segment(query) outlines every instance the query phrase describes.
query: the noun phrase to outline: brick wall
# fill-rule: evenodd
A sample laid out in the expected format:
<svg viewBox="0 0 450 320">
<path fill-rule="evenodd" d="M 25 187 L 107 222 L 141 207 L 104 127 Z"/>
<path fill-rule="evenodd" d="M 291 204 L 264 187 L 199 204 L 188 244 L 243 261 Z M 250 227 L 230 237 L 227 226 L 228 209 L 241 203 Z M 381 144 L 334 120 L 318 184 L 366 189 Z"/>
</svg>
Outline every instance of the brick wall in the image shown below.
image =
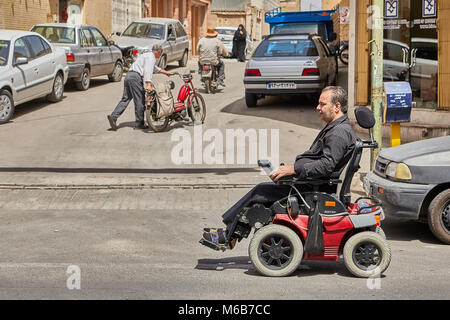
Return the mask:
<svg viewBox="0 0 450 320">
<path fill-rule="evenodd" d="M 52 22 L 52 17 L 50 7 L 49 0 L 0 0 L 0 28 L 9 29 L 28 30 L 35 24 L 48 22 Z"/>
</svg>

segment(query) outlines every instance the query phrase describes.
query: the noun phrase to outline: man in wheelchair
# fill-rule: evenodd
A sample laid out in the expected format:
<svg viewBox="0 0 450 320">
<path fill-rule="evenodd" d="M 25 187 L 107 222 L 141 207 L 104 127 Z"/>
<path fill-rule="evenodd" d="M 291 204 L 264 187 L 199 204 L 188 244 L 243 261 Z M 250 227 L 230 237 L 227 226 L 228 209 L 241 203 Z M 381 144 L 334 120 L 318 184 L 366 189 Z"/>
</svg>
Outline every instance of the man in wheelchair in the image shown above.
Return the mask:
<svg viewBox="0 0 450 320">
<path fill-rule="evenodd" d="M 252 211 L 258 212 L 261 206 L 269 207 L 277 201 L 288 196 L 291 190 L 291 184 L 278 183 L 284 180 L 292 181 L 293 177 L 304 182 L 295 186 L 301 192 L 313 190 L 313 186 L 303 183 L 308 179 L 337 179 L 340 175 L 352 155 L 357 138 L 347 116 L 347 92 L 341 87 L 326 87 L 321 94 L 317 108 L 320 118 L 327 124 L 316 137 L 309 150 L 297 156 L 293 165 L 282 165 L 271 171 L 269 175 L 274 182 L 257 184 L 254 188 L 223 214 L 222 219 L 227 228 L 205 228 L 200 243 L 215 250 L 233 249 L 236 242 L 248 237 L 251 231 Z M 329 193 L 336 193 L 337 184 L 321 184 L 318 191 Z"/>
</svg>

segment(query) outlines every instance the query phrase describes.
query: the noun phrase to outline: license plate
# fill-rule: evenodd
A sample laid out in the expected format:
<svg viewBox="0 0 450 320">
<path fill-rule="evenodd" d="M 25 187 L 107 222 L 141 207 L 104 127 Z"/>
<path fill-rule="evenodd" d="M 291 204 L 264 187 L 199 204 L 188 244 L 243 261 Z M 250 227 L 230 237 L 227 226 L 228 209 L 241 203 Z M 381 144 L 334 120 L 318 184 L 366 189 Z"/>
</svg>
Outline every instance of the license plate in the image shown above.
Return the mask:
<svg viewBox="0 0 450 320">
<path fill-rule="evenodd" d="M 296 89 L 296 84 L 294 83 L 268 83 L 267 85 L 267 89 Z"/>
</svg>

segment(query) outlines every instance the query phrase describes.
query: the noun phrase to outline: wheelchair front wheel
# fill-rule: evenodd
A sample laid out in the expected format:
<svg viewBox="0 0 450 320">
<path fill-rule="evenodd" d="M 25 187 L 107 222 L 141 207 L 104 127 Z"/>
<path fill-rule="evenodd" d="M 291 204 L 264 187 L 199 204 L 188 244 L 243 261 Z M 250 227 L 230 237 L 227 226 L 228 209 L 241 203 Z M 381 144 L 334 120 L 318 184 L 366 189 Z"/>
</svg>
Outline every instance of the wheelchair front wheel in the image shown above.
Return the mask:
<svg viewBox="0 0 450 320">
<path fill-rule="evenodd" d="M 272 224 L 264 227 L 254 234 L 249 246 L 249 256 L 256 270 L 264 276 L 277 277 L 284 277 L 289 275 L 296 271 L 301 262 L 303 254 L 303 246 L 301 240 L 295 232 L 284 226 Z"/>
</svg>

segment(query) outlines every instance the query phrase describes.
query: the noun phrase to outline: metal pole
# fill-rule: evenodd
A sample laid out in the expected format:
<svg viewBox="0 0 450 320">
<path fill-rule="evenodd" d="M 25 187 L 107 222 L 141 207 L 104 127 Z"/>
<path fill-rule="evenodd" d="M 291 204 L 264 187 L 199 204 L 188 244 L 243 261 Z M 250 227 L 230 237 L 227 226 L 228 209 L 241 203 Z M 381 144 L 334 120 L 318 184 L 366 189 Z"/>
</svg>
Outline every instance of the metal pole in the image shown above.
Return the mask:
<svg viewBox="0 0 450 320">
<path fill-rule="evenodd" d="M 371 67 L 371 103 L 372 111 L 374 115 L 376 123 L 373 129 L 374 140 L 378 142 L 378 148 L 371 151 L 371 170 L 375 169 L 375 162 L 382 145 L 382 110 L 383 88 L 383 35 L 384 27 L 383 29 L 384 17 L 384 0 L 372 0 L 372 5 L 371 9 L 372 13 L 372 23 L 371 54 L 372 60 Z"/>
</svg>

